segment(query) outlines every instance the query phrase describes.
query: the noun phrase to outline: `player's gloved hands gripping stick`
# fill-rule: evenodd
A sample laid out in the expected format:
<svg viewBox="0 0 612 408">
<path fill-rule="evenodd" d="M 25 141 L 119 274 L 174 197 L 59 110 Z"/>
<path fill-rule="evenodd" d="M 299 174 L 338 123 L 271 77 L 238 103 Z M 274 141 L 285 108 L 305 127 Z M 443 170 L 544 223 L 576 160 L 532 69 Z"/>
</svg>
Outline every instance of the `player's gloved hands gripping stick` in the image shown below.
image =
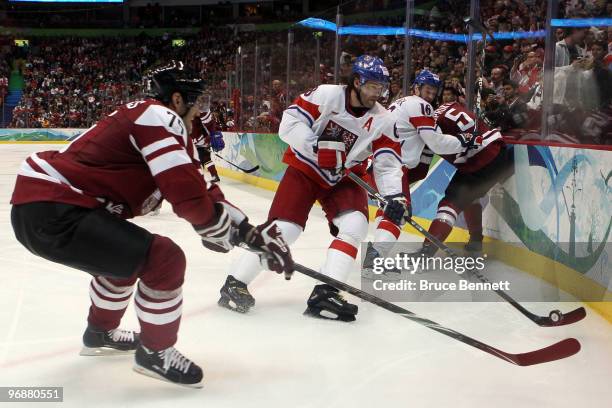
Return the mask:
<svg viewBox="0 0 612 408">
<path fill-rule="evenodd" d="M 478 149 L 482 144 L 483 140 L 482 136 L 478 135 L 474 135 L 470 133 L 462 133 L 457 136 L 462 146 L 468 151 L 471 149 Z"/>
<path fill-rule="evenodd" d="M 397 193 L 399 194 L 390 195 L 383 197 L 386 199 L 386 203 L 383 209 L 385 217 L 396 225 L 401 227 L 405 224 L 407 220 L 411 218 L 412 214 L 411 204 L 402 193 Z"/>
<path fill-rule="evenodd" d="M 280 230 L 272 221 L 268 221 L 261 225 L 254 227 L 245 219 L 238 227 L 238 240 L 245 243 L 251 249 L 258 253 L 262 266 L 267 269 L 275 272 L 279 274 L 284 273 L 286 281 L 291 278 L 294 268 L 294 263 L 288 246 L 284 240 Z"/>
<path fill-rule="evenodd" d="M 218 152 L 224 149 L 225 145 L 222 132 L 218 131 L 215 131 L 211 133 L 210 138 L 210 144 L 211 148 L 214 152 Z"/>
<path fill-rule="evenodd" d="M 320 168 L 332 171 L 338 173 L 342 171 L 346 157 L 345 146 L 344 142 L 324 133 L 318 138 L 316 148 L 315 148 L 317 155 L 317 161 Z"/>
<path fill-rule="evenodd" d="M 201 237 L 203 246 L 213 251 L 217 252 L 226 253 L 230 251 L 234 246 L 231 241 L 232 235 L 232 221 L 229 214 L 222 203 L 216 202 L 214 206 L 216 213 L 212 220 L 208 224 L 202 225 L 195 225 L 193 226 L 196 231 Z"/>
<path fill-rule="evenodd" d="M 285 242 L 278 227 L 270 221 L 256 227 L 251 225 L 241 211 L 240 214 L 244 216 L 238 225 L 232 219 L 232 206 L 219 202 L 215 203 L 216 216 L 211 222 L 203 226 L 194 226 L 195 231 L 201 236 L 203 246 L 216 252 L 228 253 L 234 246 L 243 243 L 259 255 L 262 266 L 279 274 L 284 273 L 286 280 L 290 279 L 294 269 L 294 264 L 288 246 Z"/>
</svg>

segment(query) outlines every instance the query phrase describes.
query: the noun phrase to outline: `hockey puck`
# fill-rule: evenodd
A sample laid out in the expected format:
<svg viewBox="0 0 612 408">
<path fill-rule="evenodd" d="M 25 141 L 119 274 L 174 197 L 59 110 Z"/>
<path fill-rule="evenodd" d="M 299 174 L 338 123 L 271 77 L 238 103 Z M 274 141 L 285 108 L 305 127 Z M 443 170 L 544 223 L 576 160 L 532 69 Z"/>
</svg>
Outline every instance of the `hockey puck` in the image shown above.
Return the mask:
<svg viewBox="0 0 612 408">
<path fill-rule="evenodd" d="M 558 310 L 554 310 L 550 312 L 549 316 L 553 323 L 558 323 L 562 320 L 563 316 L 562 312 Z"/>
</svg>

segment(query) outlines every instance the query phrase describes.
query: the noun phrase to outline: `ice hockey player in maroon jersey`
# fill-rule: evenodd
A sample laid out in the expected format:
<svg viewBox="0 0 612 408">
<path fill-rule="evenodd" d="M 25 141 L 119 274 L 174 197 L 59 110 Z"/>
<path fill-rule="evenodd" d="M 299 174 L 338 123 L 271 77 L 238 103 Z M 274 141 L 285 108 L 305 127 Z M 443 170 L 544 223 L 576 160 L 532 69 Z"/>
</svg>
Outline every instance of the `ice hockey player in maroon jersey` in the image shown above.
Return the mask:
<svg viewBox="0 0 612 408">
<path fill-rule="evenodd" d="M 441 155 L 444 159 L 453 164 L 457 169 L 445 191 L 445 195 L 438 204 L 438 211 L 428 231 L 442 242 L 447 238 L 456 222 L 458 216 L 463 210 L 470 237 L 466 249 L 470 251 L 480 251 L 482 247 L 482 207 L 479 200 L 497 183 L 504 181 L 513 174 L 513 150 L 506 145 L 498 129 L 490 129 L 484 120 L 477 120 L 476 116 L 465 107 L 457 102 L 452 102 L 440 106 L 434 113 L 437 125 L 443 133 L 463 138 L 469 138 L 474 132 L 479 140 L 477 148 L 469 149 L 465 154 L 447 155 Z M 434 255 L 437 249 L 431 242 L 425 240 L 421 252 L 427 256 Z"/>
<path fill-rule="evenodd" d="M 217 184 L 207 187 L 195 155 L 195 149 L 182 118 L 204 90 L 203 81 L 183 67 L 182 63 L 173 62 L 146 75 L 150 98 L 121 106 L 75 139 L 61 151 L 47 151 L 33 154 L 21 164 L 12 198 L 11 222 L 17 239 L 34 255 L 90 273 L 93 277 L 89 289 L 91 302 L 81 355 L 102 355 L 112 353 L 135 353 L 135 370 L 140 373 L 185 386 L 200 387 L 203 375 L 201 368 L 174 348 L 181 318 L 182 292 L 186 261 L 183 251 L 169 238 L 152 233 L 126 220 L 153 211 L 163 199 L 168 201 L 177 215 L 192 224 L 206 248 L 219 252 L 227 252 L 239 241 L 260 249 L 262 263 L 269 269 L 290 274 L 292 270 L 291 256 L 279 233 L 269 223 L 253 228 L 241 211 L 227 202 Z M 141 330 L 137 333 L 117 328 L 134 290 L 136 310 Z"/>
<path fill-rule="evenodd" d="M 222 132 L 218 131 L 218 127 L 213 113 L 209 109 L 205 109 L 193 117 L 192 126 L 192 131 L 191 135 L 195 142 L 200 162 L 204 169 L 209 173 L 211 182 L 215 183 L 220 181 L 217 170 L 211 156 L 211 152 L 220 152 L 225 146 Z"/>
</svg>

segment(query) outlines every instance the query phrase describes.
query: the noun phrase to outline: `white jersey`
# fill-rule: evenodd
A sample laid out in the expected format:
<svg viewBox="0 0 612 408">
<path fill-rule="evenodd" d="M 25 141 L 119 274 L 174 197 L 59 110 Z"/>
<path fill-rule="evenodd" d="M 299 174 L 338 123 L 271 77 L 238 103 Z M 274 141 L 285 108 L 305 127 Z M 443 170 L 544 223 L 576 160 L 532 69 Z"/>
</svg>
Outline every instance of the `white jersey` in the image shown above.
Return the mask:
<svg viewBox="0 0 612 408">
<path fill-rule="evenodd" d="M 372 155 L 375 180 L 381 194 L 388 195 L 401 193 L 401 148 L 399 142 L 390 134 L 385 134 L 384 129 L 388 122 L 384 119 L 389 113 L 378 103 L 371 109 L 361 116 L 356 116 L 351 110 L 347 99 L 348 91 L 344 85 L 322 85 L 301 95 L 284 111 L 279 130 L 279 137 L 288 144 L 289 148 L 285 154 L 284 161 L 291 166 L 297 168 L 319 183 L 323 188 L 328 188 L 338 183 L 344 176 L 318 167 L 315 149 L 319 136 L 325 133 L 344 141 L 346 156 L 345 167 L 349 168 L 363 164 Z"/>
<path fill-rule="evenodd" d="M 423 160 L 431 159 L 434 153 L 441 155 L 454 154 L 465 152 L 465 148 L 457 137 L 441 133 L 434 120 L 434 110 L 428 102 L 417 96 L 408 96 L 399 99 L 387 108 L 391 113 L 387 130 L 392 126 L 394 136 L 400 140 L 402 145 L 401 154 L 403 164 L 409 168 L 415 168 Z"/>
</svg>

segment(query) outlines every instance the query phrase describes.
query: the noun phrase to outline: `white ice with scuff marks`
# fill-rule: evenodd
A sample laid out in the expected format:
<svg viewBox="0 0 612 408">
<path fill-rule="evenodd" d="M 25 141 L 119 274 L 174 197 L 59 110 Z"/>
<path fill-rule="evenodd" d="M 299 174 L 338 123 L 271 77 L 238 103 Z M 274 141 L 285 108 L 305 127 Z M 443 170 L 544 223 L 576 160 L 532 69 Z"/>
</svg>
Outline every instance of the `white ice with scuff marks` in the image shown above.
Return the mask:
<svg viewBox="0 0 612 408">
<path fill-rule="evenodd" d="M 605 407 L 612 398 L 612 329 L 606 321 L 590 309 L 585 320 L 569 327 L 539 328 L 505 303 L 406 303 L 401 306 L 508 352 L 523 352 L 547 346 L 566 337 L 576 337 L 584 346 L 578 355 L 564 360 L 533 367 L 516 367 L 379 308 L 360 301 L 358 320 L 351 324 L 322 321 L 302 316 L 305 302 L 315 282 L 298 274 L 289 282 L 271 272 L 263 273 L 250 287 L 258 303 L 248 315 L 240 315 L 217 307 L 218 292 L 226 277 L 230 256 L 204 250 L 190 225 L 173 215 L 167 202 L 158 217 L 143 217 L 136 220 L 139 225 L 172 238 L 184 249 L 189 263 L 184 291 L 184 312 L 177 348 L 205 369 L 204 389 L 196 390 L 175 386 L 133 373 L 131 357 L 82 357 L 78 356 L 89 304 L 87 274 L 34 257 L 14 239 L 9 218 L 9 201 L 18 165 L 30 152 L 59 148 L 55 145 L 0 145 L 0 386 L 64 386 L 64 407 L 188 407 L 386 407 Z M 292 249 L 296 260 L 318 270 L 331 239 L 319 206 L 314 208 L 305 232 Z M 225 179 L 221 184 L 229 199 L 245 210 L 254 222 L 264 221 L 273 193 Z M 553 309 L 570 310 L 578 303 L 533 303 L 526 306 L 542 315 Z M 130 304 L 122 328 L 138 328 L 135 314 Z M 350 282 L 359 286 L 359 278 L 355 272 Z"/>
</svg>

